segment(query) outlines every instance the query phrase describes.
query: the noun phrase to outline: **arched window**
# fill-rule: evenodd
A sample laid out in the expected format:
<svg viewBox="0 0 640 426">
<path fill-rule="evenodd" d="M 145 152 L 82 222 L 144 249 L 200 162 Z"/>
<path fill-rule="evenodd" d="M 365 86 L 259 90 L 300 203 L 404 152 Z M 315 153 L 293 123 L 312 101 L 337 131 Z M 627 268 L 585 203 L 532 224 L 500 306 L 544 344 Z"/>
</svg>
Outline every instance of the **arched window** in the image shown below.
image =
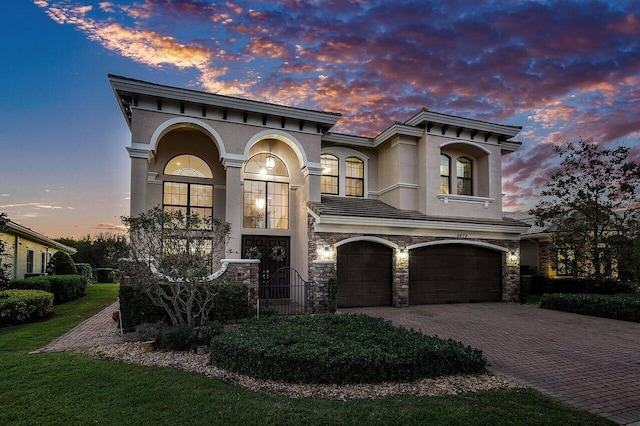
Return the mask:
<svg viewBox="0 0 640 426">
<path fill-rule="evenodd" d="M 269 181 L 265 179 L 273 176 L 288 177 L 288 171 L 284 162 L 278 157 L 270 153 L 261 153 L 253 156 L 245 163 L 244 173 L 257 175 L 255 179 L 244 179 L 243 202 L 243 227 L 248 228 L 273 229 L 289 229 L 289 183 Z"/>
<path fill-rule="evenodd" d="M 164 174 L 189 177 L 211 178 L 213 177 L 211 169 L 205 161 L 194 155 L 185 154 L 183 155 L 179 155 L 175 157 L 167 163 L 164 169 Z"/>
<path fill-rule="evenodd" d="M 322 154 L 321 157 L 322 174 L 321 179 L 321 193 L 325 194 L 338 195 L 339 193 L 339 162 L 338 157 L 330 154 Z"/>
<path fill-rule="evenodd" d="M 193 155 L 184 154 L 175 157 L 166 164 L 164 170 L 164 175 L 179 177 L 179 181 L 173 181 L 165 180 L 163 183 L 163 208 L 167 211 L 181 211 L 186 215 L 197 214 L 199 217 L 207 219 L 211 218 L 213 214 L 213 185 L 201 183 L 203 181 L 192 178 L 208 179 L 212 179 L 213 175 L 211 169 L 205 161 L 198 157 Z"/>
<path fill-rule="evenodd" d="M 456 166 L 457 188 L 457 195 L 464 195 L 473 196 L 472 168 L 472 162 L 469 158 L 463 157 L 457 158 Z"/>
<path fill-rule="evenodd" d="M 249 173 L 258 174 L 266 176 L 279 176 L 288 177 L 288 171 L 286 165 L 279 157 L 269 153 L 260 153 L 251 157 L 246 163 L 244 169 L 244 173 Z"/>
<path fill-rule="evenodd" d="M 451 168 L 450 164 L 451 160 L 450 157 L 444 154 L 441 154 L 440 159 L 440 194 L 450 194 L 451 178 Z"/>
<path fill-rule="evenodd" d="M 364 162 L 360 159 L 356 157 L 346 157 L 345 182 L 345 195 L 363 197 L 364 195 Z"/>
</svg>

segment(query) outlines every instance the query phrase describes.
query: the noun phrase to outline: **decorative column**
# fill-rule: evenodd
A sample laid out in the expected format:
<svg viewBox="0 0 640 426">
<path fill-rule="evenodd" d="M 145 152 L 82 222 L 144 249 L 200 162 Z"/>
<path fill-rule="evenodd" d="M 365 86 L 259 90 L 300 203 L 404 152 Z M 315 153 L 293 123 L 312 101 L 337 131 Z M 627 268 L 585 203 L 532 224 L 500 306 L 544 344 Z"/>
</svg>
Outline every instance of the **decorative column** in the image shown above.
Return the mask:
<svg viewBox="0 0 640 426">
<path fill-rule="evenodd" d="M 402 247 L 395 250 L 395 255 L 393 261 L 393 281 L 392 285 L 393 307 L 405 307 L 409 306 L 409 249 Z"/>
<path fill-rule="evenodd" d="M 225 219 L 231 226 L 231 230 L 229 242 L 227 246 L 227 251 L 230 258 L 241 258 L 241 232 L 243 225 L 243 188 L 241 180 L 241 168 L 244 163 L 244 156 L 234 155 L 229 154 L 223 160 L 223 165 L 226 170 L 226 186 Z"/>
<path fill-rule="evenodd" d="M 148 163 L 153 156 L 153 152 L 149 148 L 127 147 L 131 161 L 131 186 L 130 203 L 130 215 L 135 216 L 148 210 L 146 205 L 147 191 Z"/>
<path fill-rule="evenodd" d="M 249 290 L 248 295 L 249 306 L 255 309 L 257 306 L 259 295 L 259 265 L 260 261 L 257 259 L 235 259 L 224 259 L 220 262 L 227 265 L 223 277 L 227 281 L 233 283 L 239 283 L 247 285 Z"/>
<path fill-rule="evenodd" d="M 520 295 L 520 258 L 519 241 L 509 247 L 509 251 L 504 254 L 504 259 L 503 288 L 503 301 L 514 302 L 519 301 Z"/>
<path fill-rule="evenodd" d="M 314 313 L 326 313 L 330 311 L 329 304 L 329 300 L 328 283 L 331 278 L 337 280 L 337 275 L 336 260 L 313 260 L 312 263 L 314 272 L 315 282 L 312 292 L 311 298 L 312 308 Z"/>
</svg>

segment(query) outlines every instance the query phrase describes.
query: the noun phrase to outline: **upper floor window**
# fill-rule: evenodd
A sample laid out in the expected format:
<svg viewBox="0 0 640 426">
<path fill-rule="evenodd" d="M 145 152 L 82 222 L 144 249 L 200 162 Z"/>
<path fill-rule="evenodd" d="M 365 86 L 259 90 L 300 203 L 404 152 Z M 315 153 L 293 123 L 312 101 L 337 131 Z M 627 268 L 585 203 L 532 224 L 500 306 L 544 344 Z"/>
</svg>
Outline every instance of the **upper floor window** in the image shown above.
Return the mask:
<svg viewBox="0 0 640 426">
<path fill-rule="evenodd" d="M 344 161 L 346 162 L 345 177 L 345 194 L 348 196 L 353 196 L 364 197 L 364 162 L 360 159 L 356 157 L 349 157 Z"/>
<path fill-rule="evenodd" d="M 289 192 L 289 184 L 285 183 L 253 180 L 248 180 L 244 179 L 244 188 L 243 227 L 248 228 L 273 229 L 289 229 L 289 200 L 288 196 Z"/>
<path fill-rule="evenodd" d="M 244 173 L 249 173 L 258 174 L 266 176 L 281 176 L 288 177 L 288 171 L 284 162 L 278 157 L 271 153 L 260 153 L 251 157 L 246 163 L 244 169 Z"/>
<path fill-rule="evenodd" d="M 185 154 L 175 157 L 167 163 L 164 169 L 164 175 L 180 176 L 180 182 L 168 181 L 163 181 L 163 208 L 167 211 L 181 211 L 185 216 L 195 214 L 204 219 L 210 219 L 213 215 L 213 185 L 204 184 L 197 181 L 193 182 L 189 182 L 190 178 L 203 178 L 212 179 L 213 175 L 210 168 L 206 162 L 197 156 Z"/>
<path fill-rule="evenodd" d="M 464 195 L 473 196 L 472 168 L 472 162 L 469 158 L 463 157 L 457 158 L 456 165 L 457 189 L 457 195 Z"/>
<path fill-rule="evenodd" d="M 321 192 L 324 194 L 339 195 L 339 161 L 336 156 L 329 154 L 322 154 L 321 157 L 322 174 L 321 179 Z"/>
<path fill-rule="evenodd" d="M 255 180 L 245 179 L 243 193 L 243 227 L 248 228 L 271 229 L 289 229 L 289 183 L 270 181 L 269 177 L 288 177 L 288 170 L 285 163 L 278 157 L 269 152 L 256 154 L 247 161 L 244 168 L 244 173 L 256 175 L 256 178 L 265 180 Z"/>
<path fill-rule="evenodd" d="M 451 171 L 450 164 L 451 160 L 450 157 L 444 154 L 441 154 L 440 159 L 440 194 L 450 194 L 450 177 Z"/>
<path fill-rule="evenodd" d="M 175 157 L 167 163 L 164 170 L 164 174 L 188 177 L 209 178 L 213 177 L 211 169 L 205 161 L 194 155 L 185 154 L 183 155 L 179 155 Z"/>
</svg>

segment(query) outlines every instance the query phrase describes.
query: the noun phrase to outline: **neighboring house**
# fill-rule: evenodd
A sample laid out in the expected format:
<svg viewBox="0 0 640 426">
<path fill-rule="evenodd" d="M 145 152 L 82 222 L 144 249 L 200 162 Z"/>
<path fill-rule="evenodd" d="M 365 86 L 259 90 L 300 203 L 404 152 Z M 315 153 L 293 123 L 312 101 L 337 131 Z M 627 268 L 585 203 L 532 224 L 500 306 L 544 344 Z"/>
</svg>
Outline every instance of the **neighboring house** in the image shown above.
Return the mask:
<svg viewBox="0 0 640 426">
<path fill-rule="evenodd" d="M 395 123 L 373 138 L 329 132 L 341 114 L 284 106 L 160 85 L 113 75 L 108 77 L 131 133 L 131 143 L 127 149 L 131 160 L 131 215 L 138 214 L 155 206 L 214 216 L 232 224 L 228 262 L 240 264 L 260 252 L 260 278 L 265 279 L 281 266 L 290 266 L 318 284 L 317 303 L 326 302 L 326 281 L 338 277 L 338 306 L 409 305 L 431 303 L 513 300 L 518 299 L 520 234 L 530 226 L 502 216 L 501 157 L 519 149 L 522 143 L 511 141 L 522 128 L 420 110 L 404 123 Z"/>
<path fill-rule="evenodd" d="M 6 263 L 13 264 L 9 271 L 10 277 L 20 279 L 31 276 L 45 274 L 47 264 L 53 255 L 59 251 L 63 251 L 71 255 L 76 253 L 76 249 L 67 246 L 23 226 L 11 221 L 7 221 L 4 232 L 0 234 L 0 238 L 5 242 L 5 247 Z"/>
</svg>

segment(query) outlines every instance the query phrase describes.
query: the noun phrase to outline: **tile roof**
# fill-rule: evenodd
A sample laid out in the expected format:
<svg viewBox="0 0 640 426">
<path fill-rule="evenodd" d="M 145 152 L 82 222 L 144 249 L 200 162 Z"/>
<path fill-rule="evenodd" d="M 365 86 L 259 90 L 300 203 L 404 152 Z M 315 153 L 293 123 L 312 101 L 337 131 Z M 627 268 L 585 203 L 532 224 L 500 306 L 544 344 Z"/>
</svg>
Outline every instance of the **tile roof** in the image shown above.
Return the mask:
<svg viewBox="0 0 640 426">
<path fill-rule="evenodd" d="M 476 218 L 444 217 L 440 217 L 428 216 L 418 211 L 412 210 L 402 210 L 394 207 L 379 200 L 372 199 L 332 196 L 322 195 L 320 203 L 316 202 L 309 202 L 310 209 L 319 216 L 336 216 L 391 219 L 424 221 L 431 222 L 446 222 L 491 224 L 513 226 L 527 226 L 527 224 L 511 218 L 505 217 L 501 220 L 482 219 Z"/>
</svg>

